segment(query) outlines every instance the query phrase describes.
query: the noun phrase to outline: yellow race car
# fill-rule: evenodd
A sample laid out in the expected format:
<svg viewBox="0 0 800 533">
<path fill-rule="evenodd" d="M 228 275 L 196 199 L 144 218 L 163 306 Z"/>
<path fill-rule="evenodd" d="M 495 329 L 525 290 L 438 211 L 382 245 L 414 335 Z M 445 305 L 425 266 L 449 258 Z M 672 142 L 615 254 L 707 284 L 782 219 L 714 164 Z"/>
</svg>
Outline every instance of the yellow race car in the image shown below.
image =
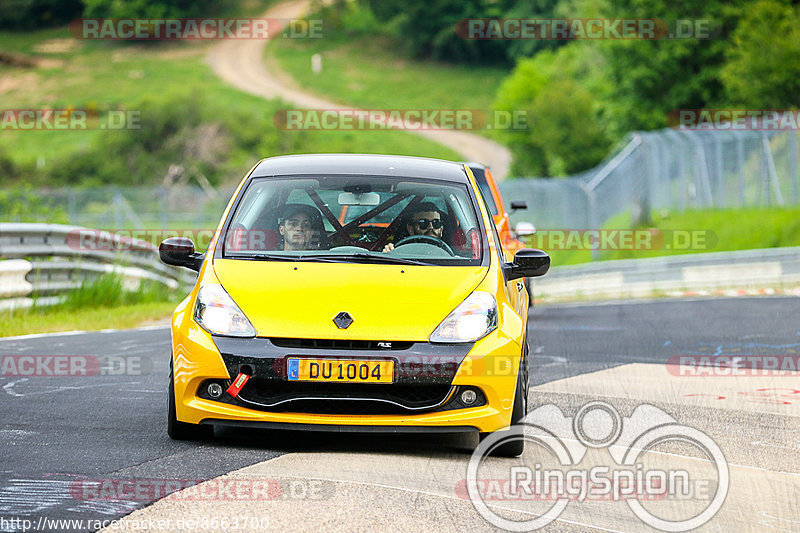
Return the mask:
<svg viewBox="0 0 800 533">
<path fill-rule="evenodd" d="M 162 261 L 199 271 L 195 289 L 173 312 L 168 434 L 176 440 L 211 436 L 216 425 L 270 428 L 370 432 L 478 432 L 484 435 L 508 428 L 526 414 L 528 381 L 527 340 L 528 296 L 522 277 L 544 275 L 551 259 L 541 250 L 522 249 L 507 263 L 491 214 L 487 211 L 470 170 L 464 164 L 424 158 L 371 155 L 312 155 L 279 156 L 262 160 L 244 178 L 225 211 L 206 253 L 197 253 L 190 238 L 169 238 L 159 246 Z M 495 450 L 502 456 L 522 453 L 522 438 Z"/>
</svg>

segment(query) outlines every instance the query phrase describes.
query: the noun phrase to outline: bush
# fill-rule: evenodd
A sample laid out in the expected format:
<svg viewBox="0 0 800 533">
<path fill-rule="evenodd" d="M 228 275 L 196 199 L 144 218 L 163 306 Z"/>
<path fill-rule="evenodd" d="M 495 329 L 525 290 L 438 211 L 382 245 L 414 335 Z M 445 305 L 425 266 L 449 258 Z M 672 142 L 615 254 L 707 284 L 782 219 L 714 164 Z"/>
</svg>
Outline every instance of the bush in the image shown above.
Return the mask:
<svg viewBox="0 0 800 533">
<path fill-rule="evenodd" d="M 149 99 L 134 107 L 141 110 L 140 128 L 104 132 L 89 149 L 75 154 L 51 168 L 47 179 L 58 183 L 91 185 L 110 184 L 141 185 L 161 181 L 166 175 L 171 164 L 194 165 L 213 182 L 218 178 L 217 170 L 226 158 L 229 136 L 219 122 L 203 122 L 204 101 L 198 94 L 180 96 L 157 102 Z"/>
<path fill-rule="evenodd" d="M 84 18 L 184 18 L 212 16 L 229 7 L 234 0 L 221 1 L 201 0 L 135 0 L 131 1 L 113 0 L 83 0 L 85 5 Z"/>
<path fill-rule="evenodd" d="M 525 111 L 528 118 L 528 130 L 509 130 L 503 134 L 514 155 L 512 173 L 516 175 L 559 176 L 585 170 L 600 162 L 612 145 L 612 139 L 606 132 L 602 119 L 600 102 L 609 89 L 604 81 L 602 58 L 591 44 L 575 42 L 554 51 L 542 51 L 533 58 L 521 60 L 513 72 L 500 87 L 495 104 L 496 109 L 511 111 Z"/>
</svg>

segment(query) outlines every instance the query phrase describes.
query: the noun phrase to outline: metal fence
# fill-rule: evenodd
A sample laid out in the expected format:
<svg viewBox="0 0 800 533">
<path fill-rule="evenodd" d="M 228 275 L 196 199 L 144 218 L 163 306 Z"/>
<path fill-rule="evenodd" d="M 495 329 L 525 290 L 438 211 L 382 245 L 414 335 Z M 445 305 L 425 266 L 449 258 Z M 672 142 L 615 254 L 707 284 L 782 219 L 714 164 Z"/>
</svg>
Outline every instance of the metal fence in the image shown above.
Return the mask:
<svg viewBox="0 0 800 533">
<path fill-rule="evenodd" d="M 84 282 L 95 279 L 105 274 L 119 275 L 127 290 L 137 290 L 142 281 L 151 281 L 172 289 L 190 290 L 195 281 L 197 274 L 186 269 L 164 265 L 159 258 L 157 248 L 151 243 L 137 239 L 126 238 L 110 233 L 103 234 L 95 243 L 101 246 L 84 246 L 80 237 L 85 234 L 96 235 L 94 231 L 79 227 L 55 224 L 25 223 L 0 223 L 0 310 L 29 307 L 33 305 L 49 305 L 58 303 L 66 292 L 80 288 Z"/>
<path fill-rule="evenodd" d="M 787 294 L 800 296 L 800 247 L 784 247 L 782 248 L 749 250 L 597 262 L 580 265 L 553 268 L 545 277 L 534 280 L 534 296 L 541 301 L 565 301 L 589 299 L 622 299 L 648 297 L 686 296 L 688 292 L 702 292 L 729 296 L 745 294 L 762 289 L 758 294 Z"/>
<path fill-rule="evenodd" d="M 666 129 L 652 132 L 637 132 L 630 135 L 622 148 L 605 162 L 585 173 L 564 178 L 535 178 L 509 179 L 499 185 L 504 197 L 528 200 L 529 211 L 514 213 L 514 221 L 527 220 L 539 228 L 578 229 L 603 227 L 612 217 L 629 212 L 633 220 L 638 220 L 651 209 L 684 209 L 795 205 L 799 203 L 798 158 L 798 136 L 795 131 L 687 131 Z"/>
<path fill-rule="evenodd" d="M 798 160 L 798 136 L 796 131 L 688 131 L 665 129 L 660 131 L 632 133 L 610 158 L 590 171 L 563 178 L 527 178 L 507 179 L 499 185 L 505 198 L 526 199 L 530 209 L 512 214 L 515 223 L 526 219 L 539 228 L 564 229 L 592 229 L 602 227 L 613 217 L 628 213 L 636 220 L 651 209 L 683 210 L 696 208 L 795 205 L 799 203 Z M 108 229 L 167 229 L 214 228 L 235 187 L 218 189 L 184 186 L 162 187 L 134 187 L 58 188 L 0 190 L 0 222 L 53 222 Z"/>
<path fill-rule="evenodd" d="M 41 188 L 17 188 L 0 191 L 0 222 L 17 222 L 32 223 L 37 222 L 60 223 L 99 229 L 214 229 L 235 187 L 226 187 L 216 190 L 185 186 L 167 188 L 158 186 L 124 187 L 105 186 L 101 187 Z"/>
</svg>

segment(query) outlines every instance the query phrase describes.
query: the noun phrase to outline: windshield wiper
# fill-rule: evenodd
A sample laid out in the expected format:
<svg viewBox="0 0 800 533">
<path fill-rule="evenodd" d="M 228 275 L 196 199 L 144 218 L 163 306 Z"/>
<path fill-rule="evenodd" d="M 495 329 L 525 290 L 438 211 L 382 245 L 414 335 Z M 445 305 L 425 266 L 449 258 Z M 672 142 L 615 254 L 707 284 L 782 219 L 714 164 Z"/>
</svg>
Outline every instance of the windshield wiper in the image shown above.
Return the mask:
<svg viewBox="0 0 800 533">
<path fill-rule="evenodd" d="M 354 259 L 359 260 L 368 260 L 374 262 L 394 264 L 402 264 L 426 266 L 430 266 L 432 264 L 416 260 L 389 256 L 384 254 L 375 254 L 363 252 L 356 252 L 349 254 L 328 254 L 296 255 L 268 254 L 263 253 L 250 255 L 231 255 L 230 257 L 235 259 L 266 260 L 297 262 L 323 262 L 340 263 L 353 262 Z"/>
<path fill-rule="evenodd" d="M 305 255 L 299 255 L 295 256 L 291 255 L 271 254 L 261 254 L 245 255 L 231 255 L 230 258 L 240 259 L 263 260 L 285 261 L 292 262 L 312 262 L 316 261 L 323 262 L 347 262 L 343 259 L 337 259 L 331 256 Z"/>
<path fill-rule="evenodd" d="M 416 260 L 390 256 L 383 254 L 375 254 L 364 252 L 354 252 L 356 253 L 337 255 L 339 254 L 330 254 L 321 256 L 327 258 L 339 258 L 343 260 L 354 259 L 365 259 L 377 262 L 395 264 L 403 264 L 427 266 L 431 266 L 431 263 L 428 263 Z"/>
</svg>

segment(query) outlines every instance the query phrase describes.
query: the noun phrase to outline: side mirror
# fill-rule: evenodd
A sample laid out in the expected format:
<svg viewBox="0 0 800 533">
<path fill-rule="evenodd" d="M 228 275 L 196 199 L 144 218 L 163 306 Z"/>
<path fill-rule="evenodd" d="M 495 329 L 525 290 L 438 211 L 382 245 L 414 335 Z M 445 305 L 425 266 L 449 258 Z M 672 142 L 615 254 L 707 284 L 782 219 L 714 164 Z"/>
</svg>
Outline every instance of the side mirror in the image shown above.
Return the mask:
<svg viewBox="0 0 800 533">
<path fill-rule="evenodd" d="M 194 244 L 191 239 L 184 237 L 171 237 L 164 240 L 159 247 L 159 255 L 161 260 L 168 265 L 179 266 L 185 267 L 196 271 L 200 270 L 205 254 L 195 252 Z"/>
<path fill-rule="evenodd" d="M 506 279 L 511 280 L 526 277 L 536 277 L 541 276 L 547 273 L 550 267 L 550 258 L 548 254 L 542 250 L 525 248 L 517 251 L 514 257 L 513 263 L 506 263 L 503 268 Z"/>
<path fill-rule="evenodd" d="M 515 227 L 515 232 L 518 237 L 522 237 L 532 235 L 536 233 L 536 228 L 532 223 L 523 221 L 518 223 Z"/>
<path fill-rule="evenodd" d="M 529 207 L 528 206 L 526 201 L 512 201 L 510 205 L 512 211 L 519 210 L 525 210 Z"/>
</svg>

